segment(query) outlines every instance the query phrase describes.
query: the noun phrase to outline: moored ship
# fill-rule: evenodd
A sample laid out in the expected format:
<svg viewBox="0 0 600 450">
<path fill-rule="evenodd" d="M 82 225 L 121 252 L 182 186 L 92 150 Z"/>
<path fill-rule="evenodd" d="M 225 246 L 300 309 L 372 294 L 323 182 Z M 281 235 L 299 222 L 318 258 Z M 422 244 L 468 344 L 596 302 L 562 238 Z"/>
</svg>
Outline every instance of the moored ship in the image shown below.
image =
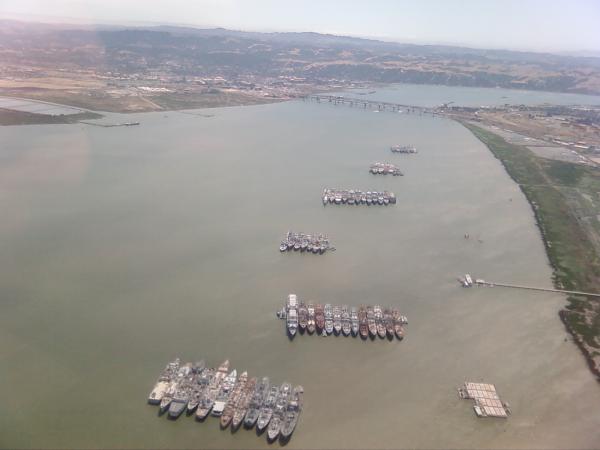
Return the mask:
<svg viewBox="0 0 600 450">
<path fill-rule="evenodd" d="M 285 415 L 281 429 L 281 438 L 285 441 L 289 440 L 297 424 L 302 408 L 302 396 L 304 391 L 302 386 L 297 386 L 294 390 L 288 403 Z"/>
<path fill-rule="evenodd" d="M 351 333 L 351 324 L 350 313 L 347 305 L 343 305 L 342 307 L 341 316 L 341 322 L 342 332 L 345 336 L 349 336 Z"/>
<path fill-rule="evenodd" d="M 342 327 L 341 313 L 341 309 L 340 306 L 336 305 L 334 306 L 333 307 L 333 328 L 336 335 L 339 335 L 341 331 Z"/>
<path fill-rule="evenodd" d="M 374 309 L 374 313 L 376 326 L 377 330 L 377 335 L 381 338 L 385 338 L 386 334 L 386 330 L 385 326 L 383 322 L 383 313 L 381 308 L 379 305 L 375 305 L 373 309 Z"/>
<path fill-rule="evenodd" d="M 366 307 L 362 304 L 359 308 L 358 314 L 359 326 L 359 333 L 361 337 L 361 338 L 365 339 L 368 337 L 369 333 L 367 313 Z"/>
<path fill-rule="evenodd" d="M 257 377 L 253 377 L 248 380 L 244 388 L 241 396 L 239 400 L 236 405 L 236 407 L 231 424 L 232 430 L 237 430 L 243 421 L 249 408 L 250 403 L 257 383 Z"/>
<path fill-rule="evenodd" d="M 325 322 L 325 331 L 328 335 L 332 333 L 334 328 L 333 319 L 333 313 L 331 304 L 325 304 L 324 312 Z"/>
<path fill-rule="evenodd" d="M 277 400 L 273 412 L 273 414 L 267 429 L 267 437 L 270 442 L 273 442 L 279 436 L 285 416 L 285 414 L 291 393 L 291 385 L 285 381 L 281 386 Z"/>
<path fill-rule="evenodd" d="M 352 307 L 351 310 L 351 332 L 353 336 L 357 336 L 359 333 L 359 325 L 358 310 L 356 307 Z"/>
<path fill-rule="evenodd" d="M 367 318 L 368 330 L 371 337 L 375 337 L 377 334 L 377 327 L 376 323 L 373 309 L 371 306 L 367 306 L 367 312 L 366 310 Z"/>
<path fill-rule="evenodd" d="M 302 333 L 306 330 L 308 322 L 308 310 L 304 302 L 300 302 L 299 304 L 298 311 L 298 325 Z"/>
<path fill-rule="evenodd" d="M 225 360 L 218 368 L 215 374 L 212 378 L 207 388 L 203 393 L 200 402 L 196 411 L 196 419 L 203 420 L 210 413 L 220 391 L 223 382 L 227 375 L 229 368 L 229 361 Z"/>
<path fill-rule="evenodd" d="M 388 338 L 393 338 L 395 333 L 394 326 L 394 322 L 393 317 L 391 312 L 389 308 L 384 308 L 383 313 L 383 320 L 387 334 Z"/>
<path fill-rule="evenodd" d="M 267 396 L 269 393 L 270 381 L 268 377 L 263 377 L 261 381 L 257 383 L 256 387 L 254 391 L 246 414 L 244 420 L 244 425 L 247 429 L 254 427 L 258 419 L 262 407 L 266 400 Z"/>
<path fill-rule="evenodd" d="M 309 301 L 307 308 L 308 319 L 307 320 L 307 325 L 306 329 L 309 334 L 313 334 L 316 328 L 315 315 L 315 308 L 313 303 Z"/>
<path fill-rule="evenodd" d="M 394 329 L 397 339 L 402 340 L 404 337 L 403 322 L 403 316 L 401 316 L 399 310 L 394 308 L 393 310 L 392 308 L 392 315 L 394 323 Z"/>
<path fill-rule="evenodd" d="M 221 388 L 212 407 L 211 415 L 219 417 L 221 416 L 233 389 L 236 383 L 237 377 L 237 372 L 234 368 L 225 378 L 222 383 Z"/>
<path fill-rule="evenodd" d="M 159 404 L 175 378 L 179 369 L 181 359 L 177 358 L 173 361 L 169 362 L 161 374 L 148 398 L 148 403 L 153 404 Z"/>
<path fill-rule="evenodd" d="M 325 327 L 325 321 L 324 310 L 323 305 L 319 304 L 317 304 L 315 308 L 315 319 L 316 329 L 318 333 L 322 333 Z"/>
<path fill-rule="evenodd" d="M 280 386 L 272 386 L 260 411 L 257 422 L 257 431 L 260 433 L 264 431 L 270 422 L 272 418 L 274 408 L 279 397 Z"/>
</svg>

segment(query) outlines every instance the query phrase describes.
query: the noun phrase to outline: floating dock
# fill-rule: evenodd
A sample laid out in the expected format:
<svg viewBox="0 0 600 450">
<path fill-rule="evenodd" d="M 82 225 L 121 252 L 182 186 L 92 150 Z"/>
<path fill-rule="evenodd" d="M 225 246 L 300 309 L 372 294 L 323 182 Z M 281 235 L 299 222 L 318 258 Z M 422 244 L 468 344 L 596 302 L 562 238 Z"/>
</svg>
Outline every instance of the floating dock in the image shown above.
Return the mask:
<svg viewBox="0 0 600 450">
<path fill-rule="evenodd" d="M 511 413 L 509 405 L 501 401 L 497 393 L 494 385 L 486 383 L 480 383 L 467 382 L 458 389 L 459 397 L 463 399 L 470 399 L 474 400 L 474 410 L 478 417 L 486 417 L 507 418 Z"/>
<path fill-rule="evenodd" d="M 331 251 L 335 251 L 335 249 L 331 244 L 327 236 L 321 233 L 309 234 L 288 231 L 285 238 L 284 238 L 279 247 L 281 252 L 296 251 L 305 252 L 315 254 L 322 254 L 329 250 Z"/>
<path fill-rule="evenodd" d="M 396 197 L 393 192 L 385 191 L 365 191 L 353 189 L 331 189 L 327 188 L 323 190 L 322 199 L 324 205 L 330 204 L 341 205 L 341 204 L 348 205 L 385 205 L 396 204 Z"/>
</svg>

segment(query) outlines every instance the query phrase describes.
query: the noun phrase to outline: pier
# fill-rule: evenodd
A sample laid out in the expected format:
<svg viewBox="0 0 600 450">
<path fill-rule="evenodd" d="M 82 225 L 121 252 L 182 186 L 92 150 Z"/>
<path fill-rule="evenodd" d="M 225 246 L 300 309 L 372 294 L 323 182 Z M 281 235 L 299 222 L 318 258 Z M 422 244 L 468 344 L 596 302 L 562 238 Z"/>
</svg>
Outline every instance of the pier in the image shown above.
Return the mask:
<svg viewBox="0 0 600 450">
<path fill-rule="evenodd" d="M 486 281 L 482 279 L 478 279 L 474 282 L 477 286 L 500 287 L 540 291 L 548 292 L 561 293 L 571 295 L 578 295 L 585 296 L 600 297 L 600 293 L 593 293 L 577 291 L 565 290 L 558 289 L 552 288 L 547 288 L 521 285 L 505 283 L 491 282 Z"/>
<path fill-rule="evenodd" d="M 417 114 L 421 115 L 426 114 L 433 116 L 439 115 L 434 109 L 430 108 L 416 106 L 397 103 L 374 100 L 355 98 L 351 97 L 320 94 L 313 94 L 302 97 L 304 101 L 313 101 L 317 103 L 324 103 L 336 105 L 342 105 L 364 109 L 383 112 L 385 111 L 398 113 Z"/>
</svg>

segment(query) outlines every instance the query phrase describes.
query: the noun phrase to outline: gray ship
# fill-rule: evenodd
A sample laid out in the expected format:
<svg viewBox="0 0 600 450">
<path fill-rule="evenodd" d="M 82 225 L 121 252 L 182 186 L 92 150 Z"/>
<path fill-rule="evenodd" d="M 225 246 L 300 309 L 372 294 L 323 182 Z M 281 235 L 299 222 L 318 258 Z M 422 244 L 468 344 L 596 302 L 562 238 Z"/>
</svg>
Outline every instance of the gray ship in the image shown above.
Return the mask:
<svg viewBox="0 0 600 450">
<path fill-rule="evenodd" d="M 268 377 L 264 377 L 256 386 L 249 405 L 248 410 L 244 419 L 244 426 L 249 429 L 254 427 L 258 419 L 262 405 L 265 403 L 269 390 L 270 382 Z"/>
<path fill-rule="evenodd" d="M 334 306 L 333 307 L 333 326 L 335 334 L 339 335 L 341 331 L 342 327 L 341 310 L 340 306 L 336 305 Z"/>
<path fill-rule="evenodd" d="M 334 328 L 333 323 L 333 313 L 331 304 L 325 304 L 324 310 L 325 324 L 325 331 L 328 335 L 332 333 Z"/>
<path fill-rule="evenodd" d="M 172 381 L 175 379 L 180 366 L 180 359 L 178 358 L 173 361 L 169 362 L 161 374 L 148 398 L 148 403 L 153 404 L 160 404 L 162 399 L 167 391 L 171 385 Z"/>
<path fill-rule="evenodd" d="M 249 408 L 257 383 L 257 377 L 252 377 L 246 384 L 243 391 L 242 395 L 236 406 L 231 425 L 233 431 L 237 430 L 243 421 Z"/>
<path fill-rule="evenodd" d="M 352 335 L 356 337 L 359 333 L 359 327 L 358 310 L 356 307 L 352 307 L 351 310 L 351 331 Z"/>
<path fill-rule="evenodd" d="M 229 398 L 234 387 L 236 383 L 237 376 L 237 372 L 234 368 L 233 372 L 232 370 L 223 381 L 221 388 L 212 408 L 211 414 L 214 416 L 219 417 L 221 416 Z"/>
<path fill-rule="evenodd" d="M 269 423 L 272 418 L 273 413 L 277 400 L 279 396 L 279 386 L 272 386 L 262 407 L 260 411 L 259 416 L 257 420 L 257 430 L 259 433 L 265 430 Z"/>
<path fill-rule="evenodd" d="M 196 420 L 203 420 L 209 414 L 220 391 L 221 386 L 227 374 L 229 367 L 229 361 L 227 360 L 221 364 L 212 378 L 208 387 L 204 392 L 202 396 L 196 412 Z"/>
<path fill-rule="evenodd" d="M 203 397 L 206 393 L 211 381 L 215 375 L 216 370 L 212 368 L 208 368 L 203 370 L 200 376 L 198 377 L 197 382 L 193 388 L 191 396 L 187 406 L 187 413 L 192 414 L 196 409 L 199 405 Z"/>
<path fill-rule="evenodd" d="M 271 443 L 279 436 L 284 420 L 291 393 L 291 385 L 285 381 L 281 386 L 279 393 L 267 431 L 267 438 Z"/>
<path fill-rule="evenodd" d="M 290 401 L 289 401 L 281 430 L 281 438 L 284 442 L 289 440 L 297 424 L 302 408 L 302 397 L 304 390 L 302 386 L 297 386 L 293 392 Z"/>
<path fill-rule="evenodd" d="M 349 336 L 351 333 L 351 322 L 349 310 L 347 305 L 343 305 L 342 307 L 341 318 L 341 324 L 342 332 L 345 336 Z"/>
</svg>

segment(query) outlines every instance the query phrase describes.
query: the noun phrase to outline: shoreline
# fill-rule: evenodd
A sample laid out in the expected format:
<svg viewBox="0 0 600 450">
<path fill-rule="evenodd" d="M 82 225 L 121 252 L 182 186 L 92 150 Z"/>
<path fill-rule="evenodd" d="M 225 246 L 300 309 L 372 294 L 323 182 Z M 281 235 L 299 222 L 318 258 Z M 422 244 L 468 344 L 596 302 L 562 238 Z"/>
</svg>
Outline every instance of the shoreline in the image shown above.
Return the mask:
<svg viewBox="0 0 600 450">
<path fill-rule="evenodd" d="M 495 158 L 499 160 L 509 177 L 517 184 L 527 200 L 533 212 L 536 225 L 540 233 L 552 272 L 552 283 L 558 289 L 564 289 L 566 282 L 572 285 L 578 280 L 565 280 L 564 268 L 552 244 L 557 244 L 548 238 L 548 228 L 554 226 L 546 222 L 544 214 L 551 215 L 544 204 L 540 205 L 534 198 L 533 194 L 526 189 L 524 185 L 508 164 L 508 158 L 501 157 L 497 148 L 493 148 L 493 144 L 485 141 L 482 137 L 486 134 L 491 135 L 518 151 L 525 151 L 530 152 L 526 147 L 508 143 L 500 136 L 492 132 L 461 120 L 456 120 L 463 126 L 472 133 L 474 137 L 484 144 Z M 558 311 L 559 318 L 584 357 L 590 371 L 600 384 L 600 362 L 593 359 L 600 354 L 599 349 L 591 350 L 590 345 L 586 344 L 583 332 L 576 329 L 577 321 L 575 317 L 570 317 L 570 313 L 575 316 L 579 302 L 598 302 L 591 297 L 567 295 L 564 308 Z M 559 206 L 568 207 L 566 200 L 562 199 L 562 194 L 553 186 L 548 184 L 547 188 L 554 189 L 564 204 Z M 562 248 L 562 253 L 568 253 L 568 249 Z M 599 331 L 591 337 L 597 339 Z M 576 234 L 581 235 L 582 231 L 578 229 Z M 571 221 L 571 227 L 578 222 Z M 573 230 L 568 226 L 566 232 Z M 569 239 L 574 237 L 570 236 L 564 236 Z M 533 158 L 538 158 L 532 153 Z M 588 265 L 583 265 L 590 270 Z"/>
</svg>

